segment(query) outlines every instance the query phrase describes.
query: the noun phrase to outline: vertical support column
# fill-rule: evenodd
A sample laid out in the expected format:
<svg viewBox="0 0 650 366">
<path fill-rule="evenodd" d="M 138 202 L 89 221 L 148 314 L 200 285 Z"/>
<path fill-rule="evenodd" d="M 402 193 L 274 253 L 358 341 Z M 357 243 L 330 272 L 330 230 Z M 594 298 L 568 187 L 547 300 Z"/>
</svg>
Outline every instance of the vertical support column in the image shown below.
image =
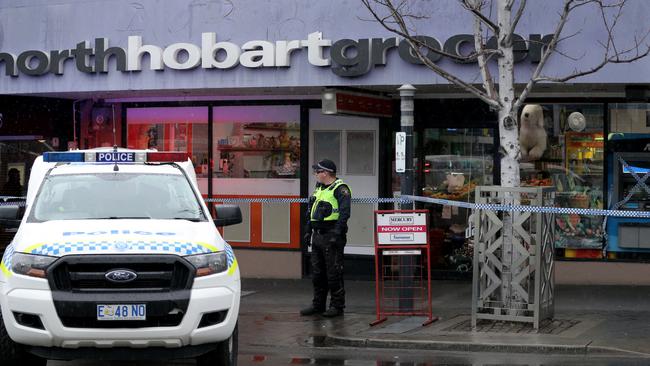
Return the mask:
<svg viewBox="0 0 650 366">
<path fill-rule="evenodd" d="M 401 174 L 400 178 L 401 188 L 401 195 L 413 195 L 413 182 L 414 178 L 413 159 L 414 154 L 413 137 L 414 115 L 414 97 L 416 88 L 409 84 L 405 84 L 398 88 L 401 100 L 400 105 L 401 118 L 400 119 L 401 131 L 406 133 L 406 137 L 405 172 Z M 413 273 L 413 266 L 406 266 L 401 270 L 405 273 L 400 274 L 401 279 L 399 307 L 400 311 L 407 311 L 413 309 L 413 285 L 412 281 Z M 405 210 L 412 210 L 415 205 L 412 203 L 400 203 L 400 209 Z"/>
<path fill-rule="evenodd" d="M 529 260 L 529 266 L 534 266 L 533 288 L 529 290 L 529 303 L 532 296 L 534 311 L 533 329 L 538 332 L 540 321 L 544 315 L 539 313 L 542 308 L 543 298 L 542 283 L 545 272 L 542 268 L 543 264 L 544 234 L 545 228 L 544 213 L 537 212 L 531 214 L 530 218 L 531 222 L 530 227 L 535 227 L 535 232 L 533 237 L 534 243 L 534 260 Z M 544 193 L 541 187 L 537 187 L 533 204 L 539 206 L 544 206 Z"/>
<path fill-rule="evenodd" d="M 401 131 L 406 133 L 406 162 L 405 173 L 400 175 L 401 191 L 401 195 L 412 195 L 413 193 L 414 169 L 413 164 L 414 148 L 413 144 L 414 108 L 414 97 L 416 88 L 409 84 L 405 84 L 398 88 L 401 100 L 400 107 L 401 117 L 400 119 Z M 413 203 L 401 203 L 399 207 L 403 210 L 408 210 L 413 209 Z"/>
</svg>

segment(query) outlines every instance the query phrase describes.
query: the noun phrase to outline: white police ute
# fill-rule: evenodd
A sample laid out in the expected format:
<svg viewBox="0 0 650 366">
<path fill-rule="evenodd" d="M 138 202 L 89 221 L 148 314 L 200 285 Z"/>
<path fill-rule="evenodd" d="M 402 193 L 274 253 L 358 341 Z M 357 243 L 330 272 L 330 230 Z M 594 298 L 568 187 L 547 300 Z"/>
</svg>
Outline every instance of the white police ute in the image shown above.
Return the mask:
<svg viewBox="0 0 650 366">
<path fill-rule="evenodd" d="M 241 291 L 238 265 L 232 249 L 223 239 L 215 227 L 241 223 L 241 213 L 237 206 L 215 206 L 217 219 L 213 219 L 199 191 L 193 166 L 186 153 L 129 150 L 113 148 L 65 152 L 46 152 L 34 162 L 24 204 L 11 203 L 0 205 L 0 220 L 5 224 L 18 226 L 17 233 L 0 261 L 0 366 L 45 364 L 48 359 L 110 359 L 114 360 L 196 358 L 199 365 L 237 365 L 237 323 Z"/>
</svg>

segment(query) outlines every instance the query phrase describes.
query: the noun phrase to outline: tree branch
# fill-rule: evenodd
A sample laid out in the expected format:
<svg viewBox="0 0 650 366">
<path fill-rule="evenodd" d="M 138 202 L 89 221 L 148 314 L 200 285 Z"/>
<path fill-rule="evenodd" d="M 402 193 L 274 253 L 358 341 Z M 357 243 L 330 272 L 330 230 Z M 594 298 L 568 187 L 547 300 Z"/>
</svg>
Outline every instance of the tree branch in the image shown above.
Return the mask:
<svg viewBox="0 0 650 366">
<path fill-rule="evenodd" d="M 625 50 L 611 57 L 606 57 L 597 65 L 585 71 L 576 71 L 572 74 L 564 77 L 539 77 L 535 79 L 535 82 L 547 81 L 554 82 L 564 82 L 583 76 L 595 73 L 601 69 L 606 65 L 611 63 L 615 64 L 630 63 L 650 55 L 650 46 L 648 46 L 644 52 L 640 53 L 641 42 L 637 41 L 635 43 L 635 47 Z M 636 50 L 635 56 L 628 58 L 621 58 L 621 56 L 633 51 Z"/>
<path fill-rule="evenodd" d="M 568 19 L 569 15 L 573 8 L 572 7 L 574 0 L 566 0 L 559 21 L 553 34 L 553 36 L 547 47 L 531 78 L 523 90 L 513 107 L 515 110 L 519 109 L 527 97 L 544 67 L 550 56 L 555 49 L 560 35 Z M 586 3 L 579 3 L 576 7 L 580 5 Z"/>
<path fill-rule="evenodd" d="M 483 5 L 482 0 L 460 0 L 461 5 L 467 10 L 473 14 L 477 20 L 479 20 L 488 26 L 492 30 L 494 34 L 498 34 L 500 30 L 498 25 L 496 24 L 490 19 L 484 15 L 481 11 L 482 5 Z"/>
<path fill-rule="evenodd" d="M 481 53 L 489 58 L 492 54 L 500 54 L 500 50 L 484 49 L 479 52 L 475 51 L 465 56 L 461 56 L 454 54 L 448 53 L 440 49 L 434 48 L 411 35 L 403 20 L 404 19 L 404 15 L 398 12 L 392 4 L 391 0 L 372 0 L 373 2 L 389 9 L 389 14 L 383 17 L 379 15 L 370 3 L 371 0 L 360 0 L 364 5 L 368 9 L 375 20 L 387 30 L 406 39 L 410 39 L 412 43 L 416 44 L 418 49 L 420 48 L 424 48 L 434 53 L 451 59 L 461 63 L 470 63 L 475 62 Z M 397 18 L 401 19 L 405 27 L 396 28 L 390 25 L 392 24 L 401 25 Z M 393 19 L 392 21 L 388 21 L 387 19 Z"/>
<path fill-rule="evenodd" d="M 565 4 L 565 10 L 568 9 L 568 13 L 580 6 L 590 3 L 595 4 L 599 7 L 602 21 L 607 33 L 607 40 L 604 42 L 598 42 L 604 49 L 604 53 L 602 61 L 596 65 L 586 70 L 576 70 L 571 74 L 561 77 L 540 76 L 540 74 L 536 71 L 540 70 L 539 65 L 524 91 L 530 92 L 529 86 L 539 82 L 565 82 L 580 77 L 592 74 L 599 71 L 608 64 L 613 64 L 630 63 L 650 55 L 650 44 L 643 44 L 650 34 L 650 30 L 640 39 L 635 38 L 634 46 L 620 51 L 616 44 L 614 36 L 614 29 L 618 23 L 627 0 L 623 0 L 614 4 L 605 4 L 600 0 L 593 0 L 576 4 L 572 6 L 570 3 L 574 0 L 568 0 Z M 604 10 L 610 8 L 616 8 L 617 12 L 613 17 L 611 25 L 608 20 Z M 557 41 L 552 49 L 550 46 L 544 54 L 544 58 L 554 52 L 560 53 L 556 47 Z M 527 95 L 523 91 L 517 103 L 521 104 Z M 633 52 L 635 56 L 627 56 Z M 610 57 L 610 51 L 614 52 Z"/>
<path fill-rule="evenodd" d="M 374 0 L 374 3 L 379 4 L 386 7 L 398 28 L 397 29 L 387 24 L 372 6 L 369 0 L 361 0 L 371 13 L 376 20 L 386 29 L 403 37 L 409 44 L 413 50 L 417 58 L 426 66 L 437 74 L 453 84 L 461 87 L 467 91 L 473 94 L 487 104 L 493 107 L 497 108 L 501 105 L 498 100 L 490 97 L 485 91 L 481 90 L 475 86 L 462 80 L 443 69 L 428 58 L 422 53 L 422 48 L 429 49 L 441 54 L 445 52 L 439 52 L 431 47 L 416 39 L 411 35 L 409 30 L 405 23 L 404 19 L 392 2 L 392 0 Z M 494 53 L 493 49 L 488 53 Z M 459 57 L 451 57 L 457 59 Z"/>
<path fill-rule="evenodd" d="M 475 48 L 479 54 L 478 59 L 478 65 L 483 82 L 483 87 L 489 97 L 496 100 L 495 96 L 497 95 L 493 80 L 489 69 L 485 55 L 480 52 L 484 50 L 482 39 L 482 21 L 478 18 L 474 18 L 474 34 Z M 480 14 L 481 8 L 476 9 Z"/>
<path fill-rule="evenodd" d="M 511 42 L 513 34 L 516 32 L 516 28 L 522 16 L 526 6 L 527 0 L 521 0 L 520 6 L 519 7 L 516 13 L 511 26 L 512 31 L 507 37 L 506 42 L 509 43 Z"/>
<path fill-rule="evenodd" d="M 571 56 L 569 54 L 559 50 L 559 49 L 555 48 L 552 52 L 556 53 L 573 61 L 577 61 L 583 57 L 585 56 L 586 52 L 582 52 L 584 53 L 582 55 L 577 57 Z M 582 33 L 582 29 L 569 35 L 562 37 L 558 40 L 558 44 L 559 43 L 563 41 L 574 37 Z M 540 41 L 530 40 L 529 41 L 530 44 L 539 44 L 543 46 L 541 47 L 546 47 L 546 43 Z M 603 46 L 604 46 L 600 41 L 596 41 Z"/>
</svg>

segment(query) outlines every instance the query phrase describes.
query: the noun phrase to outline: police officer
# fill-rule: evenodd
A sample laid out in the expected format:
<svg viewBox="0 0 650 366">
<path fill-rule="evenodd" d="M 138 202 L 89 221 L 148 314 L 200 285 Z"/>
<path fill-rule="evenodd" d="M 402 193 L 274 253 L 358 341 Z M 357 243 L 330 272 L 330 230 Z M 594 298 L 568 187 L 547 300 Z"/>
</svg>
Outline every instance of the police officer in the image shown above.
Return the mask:
<svg viewBox="0 0 650 366">
<path fill-rule="evenodd" d="M 330 160 L 325 159 L 312 166 L 317 179 L 317 183 L 313 194 L 310 198 L 307 212 L 308 218 L 307 230 L 304 240 L 312 245 L 311 261 L 312 271 L 312 279 L 314 290 L 312 305 L 299 313 L 304 316 L 322 313 L 324 317 L 334 317 L 343 315 L 345 304 L 345 293 L 343 279 L 343 251 L 346 243 L 347 223 L 350 216 L 351 196 L 350 188 L 340 179 L 336 178 L 336 164 Z M 330 292 L 330 307 L 326 310 L 327 297 Z"/>
</svg>

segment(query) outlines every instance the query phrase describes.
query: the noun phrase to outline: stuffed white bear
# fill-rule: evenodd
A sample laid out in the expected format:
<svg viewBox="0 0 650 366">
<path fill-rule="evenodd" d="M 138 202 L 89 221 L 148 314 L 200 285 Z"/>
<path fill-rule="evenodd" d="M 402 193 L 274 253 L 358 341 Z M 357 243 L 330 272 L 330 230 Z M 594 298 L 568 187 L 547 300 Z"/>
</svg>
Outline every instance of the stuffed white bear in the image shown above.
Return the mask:
<svg viewBox="0 0 650 366">
<path fill-rule="evenodd" d="M 524 107 L 521 116 L 521 126 L 519 139 L 522 157 L 521 161 L 532 161 L 541 158 L 547 147 L 547 135 L 544 124 L 543 108 L 539 105 L 528 104 Z"/>
</svg>

